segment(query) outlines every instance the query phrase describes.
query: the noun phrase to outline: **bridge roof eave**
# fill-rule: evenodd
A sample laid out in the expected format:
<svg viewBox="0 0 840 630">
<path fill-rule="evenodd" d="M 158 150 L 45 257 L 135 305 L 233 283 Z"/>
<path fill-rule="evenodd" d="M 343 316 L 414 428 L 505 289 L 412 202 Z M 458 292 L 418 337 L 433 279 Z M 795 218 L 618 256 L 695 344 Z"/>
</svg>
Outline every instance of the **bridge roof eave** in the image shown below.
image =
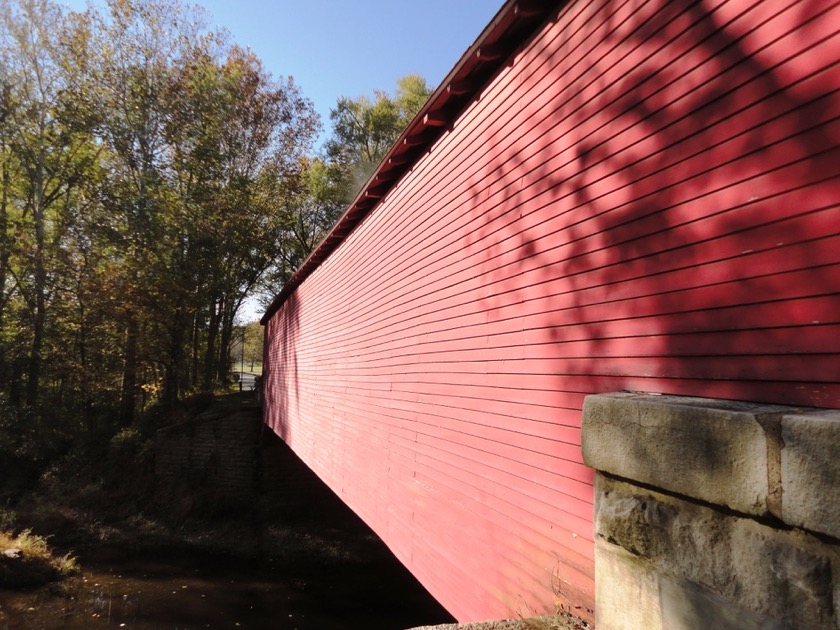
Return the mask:
<svg viewBox="0 0 840 630">
<path fill-rule="evenodd" d="M 304 280 L 327 259 L 377 205 L 430 147 L 454 122 L 465 108 L 478 94 L 512 55 L 563 2 L 547 2 L 543 0 L 508 0 L 452 69 L 391 148 L 344 212 L 324 238 L 320 241 L 270 304 L 260 321 L 264 326 Z"/>
</svg>

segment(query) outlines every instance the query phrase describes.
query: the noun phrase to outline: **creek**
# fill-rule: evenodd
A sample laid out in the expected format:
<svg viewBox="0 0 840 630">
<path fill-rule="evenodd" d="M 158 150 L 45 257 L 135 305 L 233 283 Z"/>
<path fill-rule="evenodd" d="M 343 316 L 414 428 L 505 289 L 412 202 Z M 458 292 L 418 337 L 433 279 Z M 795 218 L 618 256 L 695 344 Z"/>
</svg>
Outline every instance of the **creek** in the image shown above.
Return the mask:
<svg viewBox="0 0 840 630">
<path fill-rule="evenodd" d="M 280 560 L 250 561 L 225 555 L 190 550 L 166 549 L 135 551 L 103 547 L 80 558 L 83 569 L 79 575 L 33 591 L 0 591 L 0 630 L 80 630 L 92 628 L 123 628 L 140 630 L 217 628 L 274 629 L 394 629 L 453 620 L 396 560 L 379 553 L 379 557 L 305 566 Z"/>
<path fill-rule="evenodd" d="M 99 499 L 95 523 L 111 522 L 108 528 L 92 527 L 83 517 L 84 497 L 74 500 L 77 485 L 69 474 L 66 498 L 54 505 L 40 498 L 36 513 L 53 517 L 34 519 L 23 509 L 19 528 L 30 527 L 51 540 L 60 553 L 72 552 L 81 567 L 80 574 L 34 590 L 0 590 L 0 630 L 83 630 L 101 628 L 123 628 L 139 630 L 255 629 L 342 630 L 394 630 L 455 621 L 392 554 L 385 544 L 271 431 L 261 431 L 259 484 L 240 507 L 216 513 L 220 499 L 209 489 L 206 475 L 191 485 L 178 478 L 138 477 L 127 488 L 155 487 L 165 503 L 148 513 L 169 515 L 162 519 L 151 516 L 154 528 L 118 509 L 122 503 L 130 503 L 131 493 Z M 250 420 L 235 406 L 231 423 L 262 422 L 259 408 L 250 409 Z M 68 512 L 78 514 L 76 521 L 67 517 Z"/>
</svg>

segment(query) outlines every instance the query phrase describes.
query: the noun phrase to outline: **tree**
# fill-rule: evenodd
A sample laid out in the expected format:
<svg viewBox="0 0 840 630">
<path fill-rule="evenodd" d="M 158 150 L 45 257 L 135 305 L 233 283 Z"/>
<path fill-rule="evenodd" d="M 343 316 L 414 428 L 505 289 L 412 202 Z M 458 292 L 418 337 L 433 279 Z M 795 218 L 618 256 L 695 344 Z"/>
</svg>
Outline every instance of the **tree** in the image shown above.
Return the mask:
<svg viewBox="0 0 840 630">
<path fill-rule="evenodd" d="M 3 250 L 4 270 L 15 281 L 15 290 L 22 300 L 28 346 L 25 401 L 31 408 L 38 402 L 49 312 L 60 288 L 59 275 L 52 272 L 74 219 L 72 209 L 77 189 L 94 162 L 98 151 L 93 142 L 88 117 L 79 113 L 87 110 L 80 78 L 72 64 L 66 62 L 68 42 L 74 41 L 74 33 L 57 6 L 46 0 L 20 0 L 16 5 L 4 0 L 0 8 L 4 27 L 0 34 L 5 65 L 4 86 L 4 117 L 6 154 L 3 164 L 3 203 L 1 220 L 7 229 L 10 221 L 14 222 L 14 245 Z M 15 167 L 18 171 L 14 186 L 10 174 Z"/>
<path fill-rule="evenodd" d="M 228 377 L 234 318 L 246 297 L 273 262 L 278 242 L 287 223 L 287 199 L 299 177 L 304 154 L 309 150 L 319 123 L 310 102 L 303 98 L 292 80 L 275 81 L 265 73 L 260 61 L 251 53 L 234 46 L 220 65 L 208 59 L 186 66 L 175 100 L 179 114 L 172 119 L 173 143 L 177 157 L 174 167 L 182 194 L 193 211 L 195 234 L 189 260 L 200 261 L 198 285 L 209 313 L 203 382 L 204 388 Z"/>
<path fill-rule="evenodd" d="M 123 395 L 127 415 L 134 406 L 131 392 L 137 392 L 138 348 L 142 334 L 149 335 L 146 347 L 153 352 L 146 359 L 161 369 L 163 398 L 172 404 L 185 388 L 210 388 L 228 377 L 234 319 L 245 298 L 271 264 L 285 224 L 285 200 L 299 177 L 300 165 L 319 126 L 316 113 L 291 80 L 273 80 L 255 55 L 236 46 L 227 47 L 225 35 L 203 33 L 202 16 L 174 1 L 111 0 L 108 16 L 99 17 L 99 69 L 105 119 L 103 138 L 107 146 L 111 185 L 105 200 L 121 220 L 113 234 L 123 253 L 126 338 Z"/>
<path fill-rule="evenodd" d="M 105 14 L 90 12 L 95 42 L 91 49 L 90 71 L 99 87 L 97 96 L 103 120 L 100 137 L 107 150 L 103 155 L 106 168 L 111 174 L 101 191 L 100 201 L 112 217 L 104 233 L 114 251 L 119 292 L 118 320 L 123 328 L 121 394 L 121 415 L 124 425 L 132 422 L 140 387 L 139 376 L 146 361 L 155 375 L 160 364 L 171 377 L 175 369 L 167 359 L 164 346 L 171 346 L 172 331 L 161 330 L 159 320 L 184 299 L 170 278 L 176 196 L 168 179 L 166 124 L 171 112 L 170 95 L 174 66 L 197 40 L 202 18 L 176 3 L 144 2 L 140 0 L 109 0 Z M 146 346 L 145 356 L 141 360 L 141 348 L 145 335 L 154 335 L 158 342 Z"/>
<path fill-rule="evenodd" d="M 328 231 L 354 193 L 354 184 L 375 166 L 429 94 L 424 79 L 415 75 L 401 79 L 393 96 L 378 91 L 373 99 L 341 100 L 333 115 L 334 135 L 324 155 L 312 157 L 312 143 L 321 126 L 312 106 L 291 79 L 271 77 L 255 54 L 229 43 L 226 34 L 209 32 L 201 9 L 176 0 L 108 0 L 104 8 L 70 13 L 51 0 L 0 0 L 0 371 L 12 409 L 42 411 L 41 418 L 60 412 L 65 429 L 111 415 L 132 424 L 137 409 L 155 393 L 172 405 L 184 392 L 215 387 L 228 379 L 236 316 L 247 296 L 260 286 L 278 290 Z"/>
<path fill-rule="evenodd" d="M 333 129 L 332 136 L 326 144 L 326 153 L 329 161 L 341 165 L 347 174 L 344 198 L 348 204 L 358 189 L 367 179 L 399 136 L 426 102 L 432 91 L 420 75 L 411 74 L 398 79 L 394 96 L 380 90 L 375 91 L 373 99 L 363 96 L 353 99 L 341 96 L 331 114 Z"/>
<path fill-rule="evenodd" d="M 6 46 L 0 46 L 0 333 L 4 333 L 7 308 L 11 295 L 10 282 L 10 262 L 14 240 L 10 218 L 13 200 L 12 181 L 16 176 L 17 165 L 11 150 L 11 140 L 14 130 L 11 113 L 14 107 L 11 78 L 4 70 L 9 68 L 8 56 L 10 52 Z M 0 379 L 8 383 L 12 381 L 8 368 L 8 352 L 6 335 L 0 336 Z M 5 5 L 0 5 L 0 17 L 6 22 Z"/>
</svg>

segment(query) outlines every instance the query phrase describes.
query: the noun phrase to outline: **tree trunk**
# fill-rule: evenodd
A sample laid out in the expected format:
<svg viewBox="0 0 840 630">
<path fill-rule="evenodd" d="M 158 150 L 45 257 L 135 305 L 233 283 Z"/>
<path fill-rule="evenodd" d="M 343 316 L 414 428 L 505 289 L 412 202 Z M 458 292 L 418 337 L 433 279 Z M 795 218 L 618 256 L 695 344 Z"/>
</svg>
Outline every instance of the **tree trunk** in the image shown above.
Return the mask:
<svg viewBox="0 0 840 630">
<path fill-rule="evenodd" d="M 214 378 L 217 374 L 216 340 L 218 335 L 220 323 L 219 310 L 219 305 L 217 300 L 213 299 L 210 305 L 210 318 L 207 333 L 207 342 L 205 358 L 203 389 L 210 392 L 213 388 Z"/>
<path fill-rule="evenodd" d="M 229 382 L 229 375 L 232 363 L 231 358 L 231 346 L 233 331 L 233 311 L 230 298 L 226 297 L 222 303 L 221 314 L 221 341 L 219 345 L 219 352 L 218 375 L 219 382 L 224 383 Z"/>
<path fill-rule="evenodd" d="M 4 328 L 5 310 L 7 300 L 6 289 L 9 272 L 9 261 L 11 253 L 10 249 L 11 243 L 8 233 L 8 197 L 10 182 L 9 167 L 7 161 L 3 159 L 2 166 L 2 174 L 0 196 L 0 332 Z M 9 377 L 7 361 L 6 345 L 0 341 L 0 381 L 5 381 Z M 0 147 L 0 156 L 4 155 L 6 146 L 4 142 Z"/>
<path fill-rule="evenodd" d="M 134 421 L 136 404 L 137 364 L 137 354 L 139 333 L 137 320 L 135 315 L 132 311 L 127 317 L 121 394 L 120 413 L 120 421 L 123 426 L 130 426 Z"/>
<path fill-rule="evenodd" d="M 32 407 L 36 404 L 38 399 L 41 370 L 43 338 L 46 317 L 45 316 L 45 305 L 43 296 L 40 291 L 37 300 L 36 312 L 33 323 L 33 335 L 30 350 L 29 362 L 27 374 L 26 402 L 27 406 Z"/>
<path fill-rule="evenodd" d="M 34 173 L 32 208 L 35 233 L 34 278 L 35 307 L 33 315 L 33 336 L 30 348 L 29 367 L 27 377 L 26 404 L 32 408 L 37 402 L 39 391 L 44 330 L 46 322 L 46 288 L 47 278 L 45 266 L 45 210 L 44 205 L 45 201 L 44 178 L 45 173 L 44 136 L 43 125 L 41 131 L 41 149 L 38 156 L 38 163 Z"/>
<path fill-rule="evenodd" d="M 200 313 L 196 312 L 193 317 L 192 330 L 191 353 L 190 386 L 194 391 L 199 385 L 199 367 L 200 363 L 199 358 L 200 323 Z"/>
<path fill-rule="evenodd" d="M 177 403 L 181 392 L 184 358 L 184 340 L 186 336 L 187 325 L 183 306 L 178 304 L 173 315 L 169 333 L 169 348 L 164 377 L 164 385 L 163 396 L 164 404 L 168 407 L 174 407 Z"/>
<path fill-rule="evenodd" d="M 16 408 L 20 406 L 22 391 L 22 382 L 26 358 L 21 356 L 15 358 L 12 362 L 12 373 L 9 385 L 9 401 L 12 407 Z"/>
</svg>

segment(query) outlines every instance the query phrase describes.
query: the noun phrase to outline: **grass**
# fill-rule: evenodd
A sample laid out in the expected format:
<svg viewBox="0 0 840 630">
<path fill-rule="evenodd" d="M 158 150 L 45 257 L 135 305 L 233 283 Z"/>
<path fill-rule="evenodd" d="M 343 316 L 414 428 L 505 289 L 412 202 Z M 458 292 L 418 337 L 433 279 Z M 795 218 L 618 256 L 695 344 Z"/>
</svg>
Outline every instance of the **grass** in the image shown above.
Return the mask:
<svg viewBox="0 0 840 630">
<path fill-rule="evenodd" d="M 38 586 L 76 573 L 80 570 L 76 559 L 69 553 L 60 556 L 52 553 L 46 538 L 37 535 L 26 529 L 15 535 L 8 531 L 0 531 L 0 588 L 22 588 Z"/>
<path fill-rule="evenodd" d="M 263 369 L 261 361 L 252 363 L 246 360 L 243 365 L 242 362 L 237 360 L 233 365 L 230 372 L 237 374 L 241 372 L 257 374 L 262 374 Z"/>
</svg>

